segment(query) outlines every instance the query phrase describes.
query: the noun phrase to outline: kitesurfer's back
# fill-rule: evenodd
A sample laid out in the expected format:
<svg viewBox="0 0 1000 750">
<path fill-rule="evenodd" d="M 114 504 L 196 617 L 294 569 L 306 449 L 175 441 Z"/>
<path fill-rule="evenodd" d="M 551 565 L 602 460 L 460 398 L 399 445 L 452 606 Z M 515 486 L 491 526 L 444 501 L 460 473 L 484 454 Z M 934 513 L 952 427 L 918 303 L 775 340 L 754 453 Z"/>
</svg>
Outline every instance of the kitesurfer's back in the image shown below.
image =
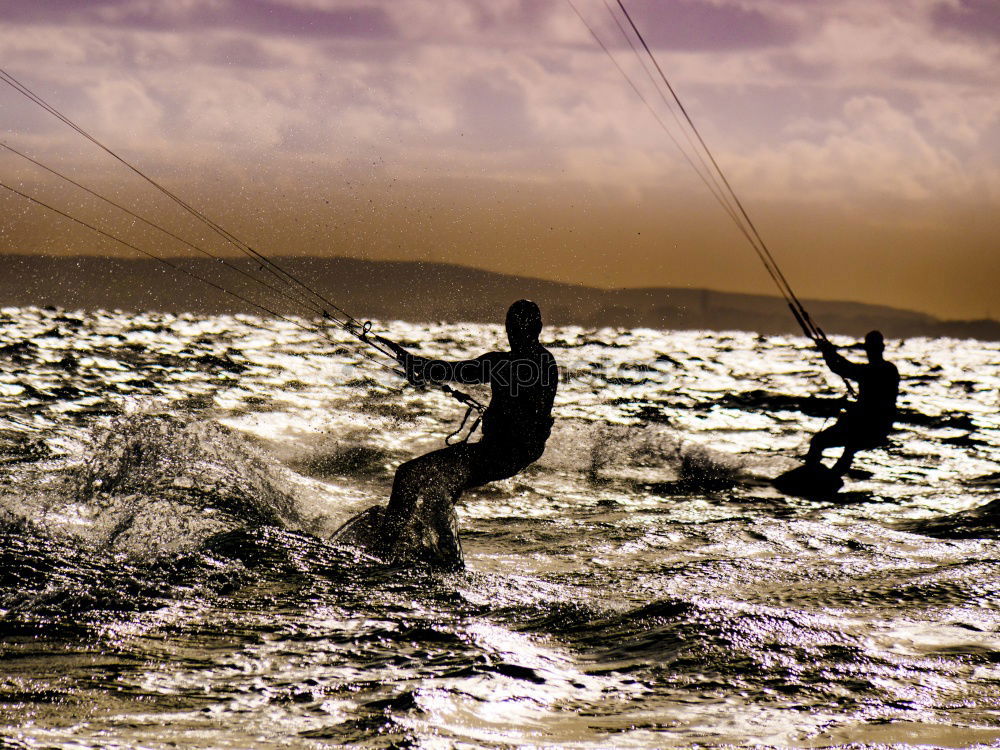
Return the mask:
<svg viewBox="0 0 1000 750">
<path fill-rule="evenodd" d="M 481 443 L 494 461 L 512 460 L 532 462 L 541 456 L 550 433 L 553 420 L 550 416 L 558 380 L 558 372 L 554 357 L 536 339 L 518 347 L 513 342 L 511 351 L 487 353 L 474 360 L 454 364 L 454 378 L 446 378 L 461 383 L 490 383 L 492 398 L 483 416 Z"/>
<path fill-rule="evenodd" d="M 832 372 L 858 384 L 857 400 L 848 408 L 852 415 L 871 431 L 877 433 L 887 433 L 896 417 L 896 403 L 899 387 L 899 376 L 897 367 L 883 358 L 884 344 L 880 332 L 874 331 L 866 336 L 865 347 L 870 362 L 861 364 L 850 362 L 836 351 L 833 346 L 824 340 L 820 344 L 824 359 Z"/>
</svg>

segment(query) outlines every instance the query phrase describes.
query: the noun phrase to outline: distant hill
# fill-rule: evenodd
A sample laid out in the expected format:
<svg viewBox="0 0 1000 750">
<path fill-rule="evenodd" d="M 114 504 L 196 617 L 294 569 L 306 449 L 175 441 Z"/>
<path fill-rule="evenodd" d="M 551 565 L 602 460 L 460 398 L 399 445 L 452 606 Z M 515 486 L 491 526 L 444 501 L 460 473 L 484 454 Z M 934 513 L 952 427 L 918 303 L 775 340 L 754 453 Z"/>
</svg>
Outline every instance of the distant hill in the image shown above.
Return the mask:
<svg viewBox="0 0 1000 750">
<path fill-rule="evenodd" d="M 686 288 L 650 288 L 606 290 L 490 272 L 456 265 L 418 262 L 371 261 L 348 258 L 287 257 L 276 259 L 283 267 L 356 317 L 434 321 L 500 322 L 508 303 L 523 296 L 538 301 L 549 324 L 680 329 L 742 330 L 763 333 L 798 333 L 797 326 L 781 298 Z M 117 259 L 88 256 L 57 257 L 53 256 L 0 255 L 0 306 L 53 306 L 71 309 L 110 309 L 208 313 L 261 312 L 237 299 L 149 259 Z M 827 332 L 858 336 L 875 327 L 891 337 L 938 336 L 1000 340 L 1000 323 L 994 320 L 943 321 L 928 315 L 889 307 L 848 302 L 805 300 L 804 304 Z M 278 313 L 301 312 L 301 308 L 209 259 L 170 259 Z M 280 280 L 261 271 L 252 261 L 234 259 L 229 262 L 277 287 Z"/>
</svg>

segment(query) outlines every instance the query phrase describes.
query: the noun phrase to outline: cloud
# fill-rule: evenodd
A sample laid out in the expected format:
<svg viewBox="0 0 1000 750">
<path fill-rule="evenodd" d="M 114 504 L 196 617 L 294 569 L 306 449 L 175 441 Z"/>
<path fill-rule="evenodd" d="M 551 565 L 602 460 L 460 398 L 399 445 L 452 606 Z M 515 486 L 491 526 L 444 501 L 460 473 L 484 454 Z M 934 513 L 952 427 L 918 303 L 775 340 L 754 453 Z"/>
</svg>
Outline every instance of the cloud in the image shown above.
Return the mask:
<svg viewBox="0 0 1000 750">
<path fill-rule="evenodd" d="M 920 118 L 924 121 L 937 133 L 951 141 L 972 148 L 995 153 L 987 139 L 1000 123 L 1000 97 L 984 92 L 971 94 L 945 91 L 932 99 L 925 100 L 916 110 Z"/>
<path fill-rule="evenodd" d="M 948 149 L 930 139 L 916 117 L 875 96 L 859 96 L 846 101 L 838 118 L 800 124 L 800 137 L 788 137 L 781 144 L 740 156 L 732 155 L 738 185 L 754 185 L 755 192 L 772 200 L 785 201 L 796 195 L 798 201 L 863 213 L 874 200 L 884 205 L 914 206 L 959 200 L 976 190 L 979 178 L 968 173 L 962 161 Z M 997 173 L 994 169 L 991 179 L 996 180 Z"/>
<path fill-rule="evenodd" d="M 248 31 L 265 35 L 282 35 L 363 38 L 395 37 L 395 30 L 386 12 L 376 5 L 305 5 L 277 0 L 213 0 L 206 2 L 187 0 L 176 0 L 166 3 L 155 0 L 95 0 L 82 3 L 71 0 L 48 0 L 44 2 L 7 3 L 4 10 L 6 23 L 28 24 L 89 25 L 151 31 L 175 31 L 214 28 Z"/>
<path fill-rule="evenodd" d="M 939 29 L 957 32 L 979 38 L 1000 42 L 1000 8 L 995 0 L 954 0 L 947 2 L 940 2 L 935 5 L 931 17 Z"/>
<path fill-rule="evenodd" d="M 743 3 L 714 0 L 673 0 L 669 2 L 654 0 L 630 0 L 625 6 L 651 46 L 676 50 L 742 50 L 790 43 L 799 35 L 798 30 L 778 15 L 747 6 Z"/>
<path fill-rule="evenodd" d="M 395 0 L 390 3 L 330 0 L 98 0 L 92 4 L 54 0 L 50 3 L 15 3 L 11 22 L 0 28 L 0 43 L 11 66 L 35 88 L 95 134 L 162 162 L 253 163 L 282 179 L 308 162 L 333 170 L 347 157 L 377 153 L 395 174 L 483 177 L 528 183 L 566 181 L 640 191 L 664 182 L 674 183 L 687 165 L 563 0 Z M 966 5 L 932 0 L 670 0 L 625 0 L 713 149 L 763 194 L 848 202 L 873 191 L 932 201 L 934 180 L 952 195 L 978 181 L 992 185 L 999 167 L 992 143 L 1000 113 L 995 102 L 994 47 L 956 35 L 935 35 L 942 7 L 961 13 Z M 6 126 L 59 154 L 84 159 L 74 135 L 4 90 Z M 603 0 L 573 0 L 589 18 L 609 23 Z M 629 67 L 652 101 L 657 97 L 638 68 Z M 629 49 L 618 49 L 623 63 L 635 66 Z"/>
<path fill-rule="evenodd" d="M 523 142 L 532 140 L 535 129 L 529 117 L 525 94 L 520 85 L 504 69 L 495 69 L 468 76 L 458 83 L 456 107 L 459 116 L 456 124 L 460 137 L 467 137 L 479 148 L 504 149 L 512 142 Z"/>
</svg>

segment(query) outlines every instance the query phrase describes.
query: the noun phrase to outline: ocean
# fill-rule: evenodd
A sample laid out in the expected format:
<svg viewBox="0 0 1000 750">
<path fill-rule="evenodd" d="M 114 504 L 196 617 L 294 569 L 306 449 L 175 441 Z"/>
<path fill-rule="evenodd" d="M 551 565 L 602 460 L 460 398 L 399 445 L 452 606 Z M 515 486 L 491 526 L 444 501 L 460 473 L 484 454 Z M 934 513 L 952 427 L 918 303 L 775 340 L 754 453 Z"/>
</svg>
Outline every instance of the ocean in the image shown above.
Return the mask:
<svg viewBox="0 0 1000 750">
<path fill-rule="evenodd" d="M 996 746 L 1000 741 L 1000 511 L 993 507 L 1000 484 L 1000 344 L 948 339 L 889 340 L 886 355 L 901 371 L 900 421 L 888 447 L 859 454 L 842 492 L 820 500 L 782 496 L 767 480 L 796 465 L 811 435 L 835 419 L 845 389 L 804 338 L 729 332 L 547 327 L 541 337 L 563 368 L 553 434 L 543 459 L 520 475 L 467 493 L 458 509 L 466 564 L 460 572 L 388 566 L 329 539 L 342 522 L 387 497 L 396 465 L 442 445 L 464 410 L 441 392 L 416 390 L 365 359 L 354 341 L 334 328 L 327 338 L 284 321 L 247 316 L 69 311 L 26 307 L 0 309 L 0 744 L 16 748 L 490 748 L 829 747 Z M 505 346 L 501 325 L 384 322 L 374 327 L 429 357 L 463 358 Z"/>
</svg>

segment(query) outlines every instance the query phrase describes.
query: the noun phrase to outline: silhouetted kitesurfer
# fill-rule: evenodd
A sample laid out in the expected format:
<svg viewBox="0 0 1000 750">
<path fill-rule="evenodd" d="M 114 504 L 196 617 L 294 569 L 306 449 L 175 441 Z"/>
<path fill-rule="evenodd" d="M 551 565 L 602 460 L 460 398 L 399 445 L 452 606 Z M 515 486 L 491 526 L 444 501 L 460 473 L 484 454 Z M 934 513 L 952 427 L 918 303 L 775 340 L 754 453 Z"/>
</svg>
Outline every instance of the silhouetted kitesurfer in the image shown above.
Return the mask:
<svg viewBox="0 0 1000 750">
<path fill-rule="evenodd" d="M 397 345 L 393 346 L 411 384 L 452 382 L 491 385 L 492 399 L 482 418 L 482 438 L 477 442 L 462 442 L 424 455 L 400 465 L 395 475 L 391 494 L 387 507 L 369 509 L 344 526 L 337 538 L 341 540 L 361 544 L 385 560 L 419 559 L 438 565 L 457 566 L 462 560 L 454 507 L 462 491 L 515 475 L 542 456 L 553 422 L 551 411 L 558 381 L 558 369 L 553 355 L 538 342 L 543 323 L 538 306 L 527 299 L 512 303 L 506 315 L 506 331 L 511 350 L 490 352 L 473 359 L 454 362 L 417 357 Z"/>
<path fill-rule="evenodd" d="M 858 399 L 849 405 L 834 425 L 818 433 L 812 438 L 806 458 L 806 467 L 821 467 L 822 452 L 829 447 L 844 446 L 844 451 L 831 469 L 836 475 L 843 475 L 848 470 L 855 454 L 860 450 L 874 448 L 884 444 L 892 428 L 896 413 L 896 402 L 899 385 L 899 375 L 896 367 L 884 359 L 884 339 L 880 331 L 871 331 L 865 337 L 864 346 L 868 359 L 868 364 L 852 363 L 843 357 L 829 341 L 820 338 L 818 345 L 829 368 L 839 376 L 858 382 Z"/>
</svg>

